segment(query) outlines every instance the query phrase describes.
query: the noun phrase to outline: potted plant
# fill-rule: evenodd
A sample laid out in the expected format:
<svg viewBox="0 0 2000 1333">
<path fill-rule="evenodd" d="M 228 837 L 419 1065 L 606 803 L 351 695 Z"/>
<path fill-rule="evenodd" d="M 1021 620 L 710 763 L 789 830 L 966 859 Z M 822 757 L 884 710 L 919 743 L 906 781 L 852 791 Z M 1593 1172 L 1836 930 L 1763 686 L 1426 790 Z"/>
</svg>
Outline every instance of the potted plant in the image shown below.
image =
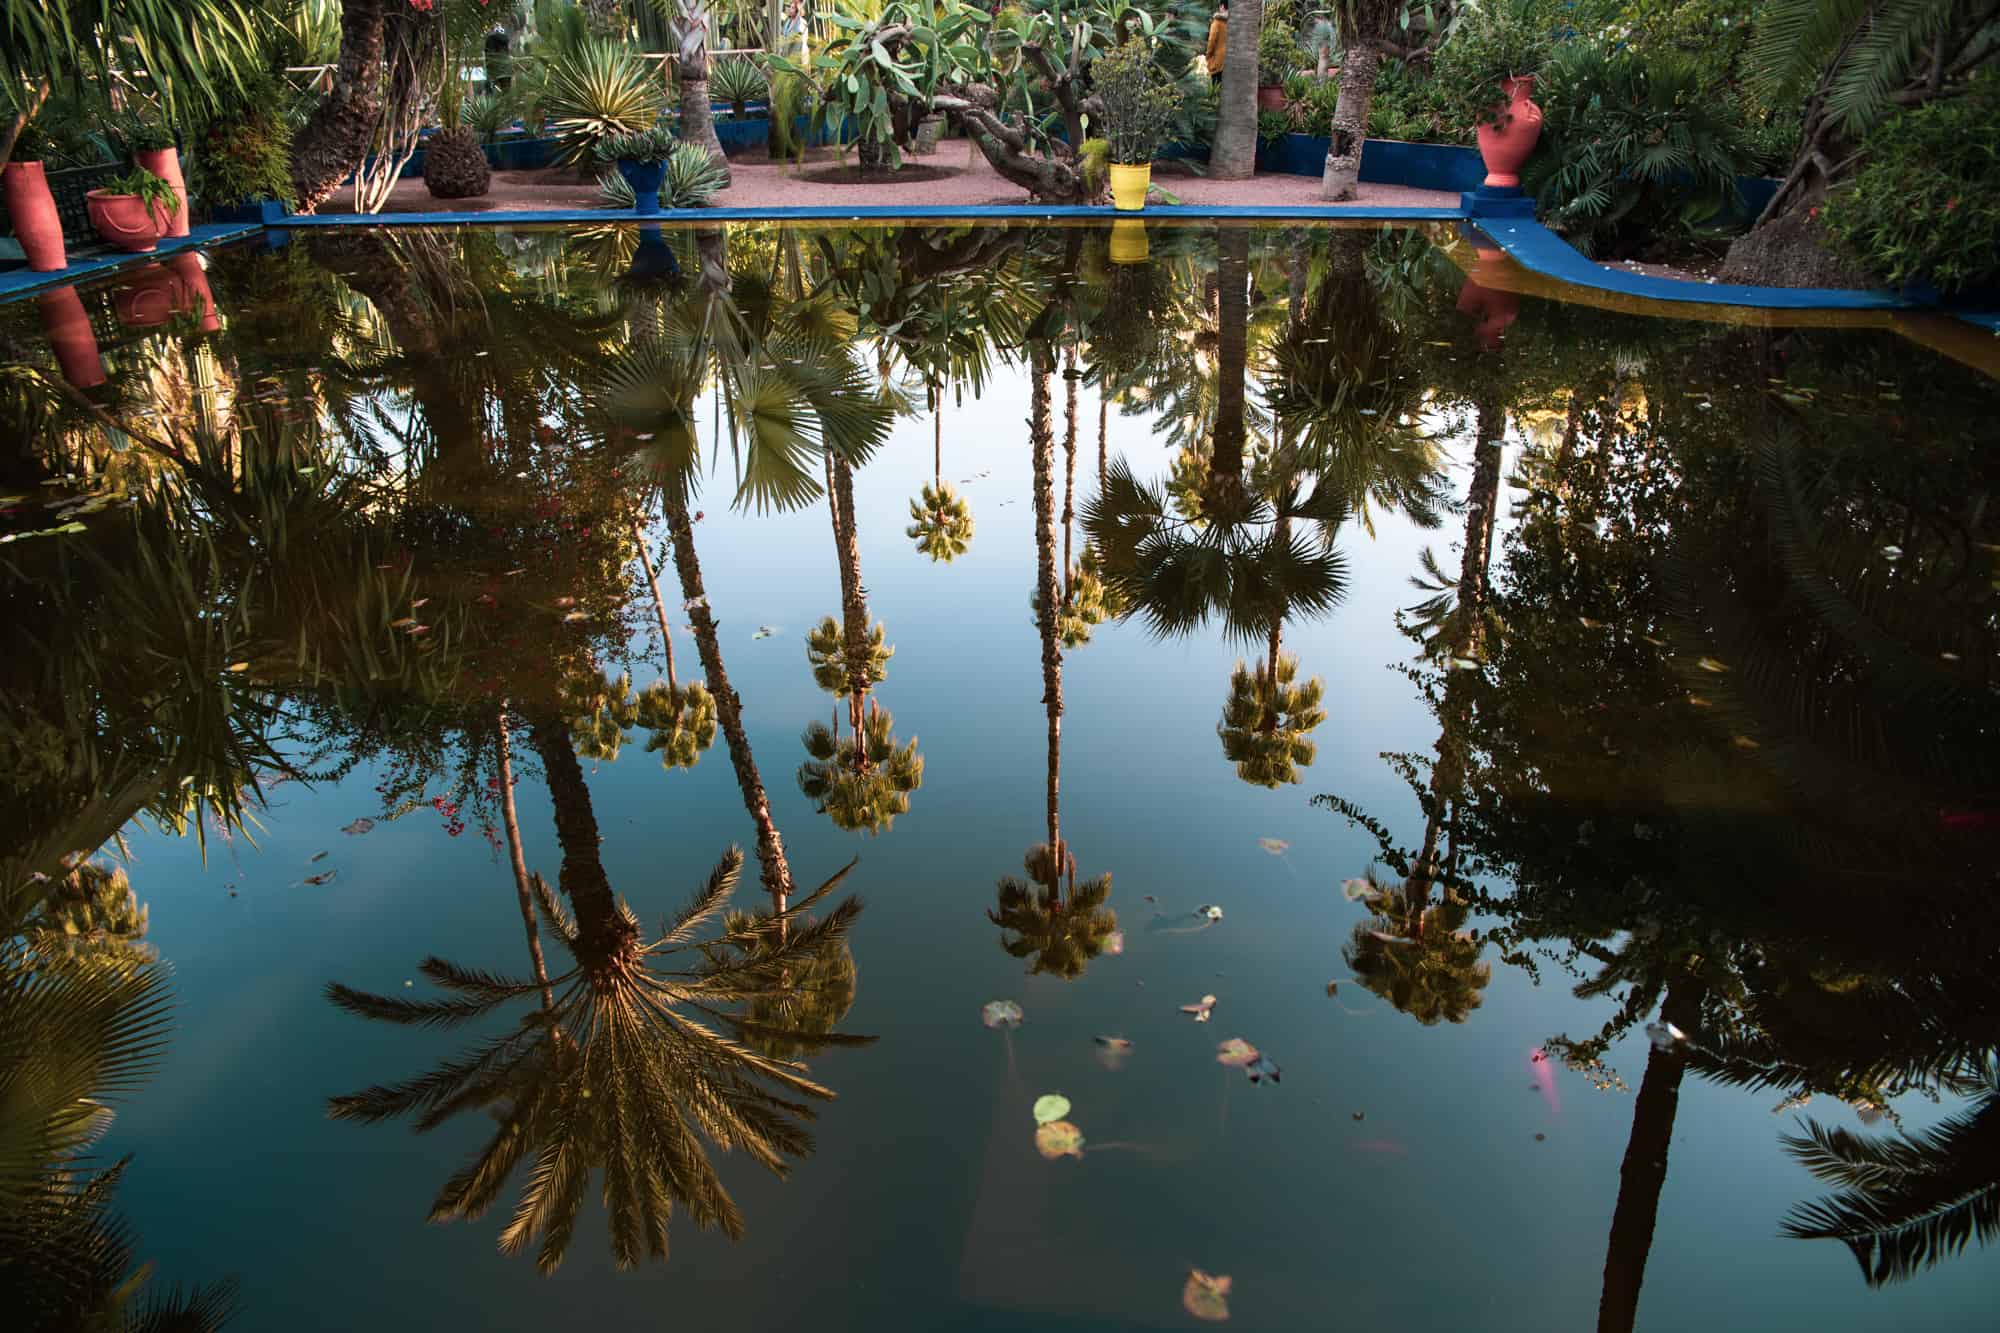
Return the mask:
<svg viewBox="0 0 2000 1333">
<path fill-rule="evenodd" d="M 241 94 L 192 136 L 192 150 L 185 166 L 191 195 L 218 221 L 276 222 L 288 212 L 292 196 L 291 166 L 293 129 L 285 109 L 285 87 L 273 75 L 261 74 L 247 80 Z"/>
<path fill-rule="evenodd" d="M 728 105 L 728 115 L 739 121 L 747 117 L 749 102 L 765 100 L 769 91 L 766 76 L 753 60 L 742 57 L 729 57 L 718 60 L 711 70 L 710 81 L 711 95 Z"/>
<path fill-rule="evenodd" d="M 1125 211 L 1143 210 L 1150 181 L 1151 163 L 1180 105 L 1180 93 L 1154 63 L 1146 42 L 1134 38 L 1098 59 L 1092 67 L 1093 86 L 1103 106 L 1106 139 L 1109 146 L 1109 177 L 1115 208 Z"/>
<path fill-rule="evenodd" d="M 609 135 L 598 141 L 594 152 L 601 163 L 613 164 L 633 192 L 635 212 L 641 216 L 656 216 L 660 210 L 660 191 L 665 178 L 667 162 L 675 147 L 673 136 L 663 126 L 648 130 Z"/>
<path fill-rule="evenodd" d="M 1474 127 L 1487 175 L 1483 183 L 1486 188 L 1519 189 L 1521 166 L 1531 154 L 1542 130 L 1542 111 L 1531 99 L 1536 74 L 1547 57 L 1549 42 L 1545 30 L 1534 19 L 1531 0 L 1500 0 L 1471 13 L 1439 52 L 1437 79 L 1448 91 L 1458 123 Z"/>
<path fill-rule="evenodd" d="M 190 233 L 187 190 L 180 165 L 177 145 L 173 134 L 163 124 L 136 116 L 124 131 L 124 138 L 137 167 L 167 182 L 175 197 L 175 208 L 162 235 L 170 237 L 185 237 Z"/>
<path fill-rule="evenodd" d="M 21 128 L 11 159 L 0 173 L 0 193 L 32 272 L 53 272 L 67 268 L 66 250 L 59 215 L 47 182 L 42 156 L 47 150 L 47 139 L 31 121 Z"/>
<path fill-rule="evenodd" d="M 1268 11 L 1258 37 L 1258 79 L 1257 102 L 1260 111 L 1281 111 L 1286 108 L 1286 83 L 1298 74 L 1306 57 L 1290 25 L 1282 21 L 1274 21 Z"/>
<path fill-rule="evenodd" d="M 108 180 L 104 187 L 86 193 L 86 205 L 93 225 L 104 240 L 132 253 L 153 251 L 166 230 L 178 200 L 170 183 L 140 167 L 128 173 Z"/>
</svg>

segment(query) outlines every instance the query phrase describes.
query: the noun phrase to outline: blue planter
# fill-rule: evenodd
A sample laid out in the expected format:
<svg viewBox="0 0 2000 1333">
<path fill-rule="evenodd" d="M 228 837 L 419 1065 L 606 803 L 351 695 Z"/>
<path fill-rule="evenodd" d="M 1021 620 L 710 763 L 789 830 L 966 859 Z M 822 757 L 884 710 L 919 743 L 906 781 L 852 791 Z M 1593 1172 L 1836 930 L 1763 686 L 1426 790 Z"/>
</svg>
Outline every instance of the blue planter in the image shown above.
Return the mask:
<svg viewBox="0 0 2000 1333">
<path fill-rule="evenodd" d="M 219 223 L 244 223 L 268 225 L 281 221 L 287 215 L 287 208 L 283 203 L 273 200 L 252 200 L 233 205 L 216 205 L 211 210 L 212 220 Z"/>
<path fill-rule="evenodd" d="M 765 146 L 769 141 L 770 123 L 768 117 L 748 117 L 741 120 L 730 120 L 718 119 L 713 124 L 718 138 L 725 152 L 754 149 Z"/>
<path fill-rule="evenodd" d="M 679 272 L 678 262 L 666 242 L 660 225 L 639 227 L 638 241 L 628 272 L 629 277 L 650 280 L 669 277 Z"/>
<path fill-rule="evenodd" d="M 667 165 L 663 162 L 640 162 L 622 158 L 617 164 L 620 173 L 633 190 L 635 201 L 635 213 L 640 216 L 654 216 L 660 213 L 659 197 Z"/>
</svg>

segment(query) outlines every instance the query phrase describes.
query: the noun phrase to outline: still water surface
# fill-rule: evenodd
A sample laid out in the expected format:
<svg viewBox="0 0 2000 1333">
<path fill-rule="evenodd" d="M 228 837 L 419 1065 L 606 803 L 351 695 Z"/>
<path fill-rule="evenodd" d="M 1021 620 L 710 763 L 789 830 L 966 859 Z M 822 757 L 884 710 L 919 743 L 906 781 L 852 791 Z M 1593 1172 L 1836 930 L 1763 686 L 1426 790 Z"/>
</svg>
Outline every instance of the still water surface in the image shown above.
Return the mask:
<svg viewBox="0 0 2000 1333">
<path fill-rule="evenodd" d="M 1989 1329 L 2000 1258 L 1950 1229 L 1996 1206 L 2000 937 L 1994 381 L 1886 333 L 1753 329 L 1591 312 L 1470 285 L 1448 233 L 1155 228 L 1146 263 L 1112 264 L 1100 230 L 728 227 L 695 233 L 319 232 L 211 256 L 205 297 L 153 328 L 131 292 L 85 291 L 106 383 L 54 361 L 29 305 L 1 310 L 27 449 L 9 460 L 0 791 L 17 882 L 85 855 L 123 867 L 150 920 L 119 966 L 170 965 L 175 1019 L 165 1051 L 92 1152 L 130 1159 L 114 1199 L 162 1281 L 235 1277 L 245 1329 L 706 1325 L 727 1328 L 1177 1328 L 1223 1313 L 1243 1329 Z M 1862 1250 L 1784 1233 L 1841 1186 L 1808 1170 L 1813 1132 L 1858 1156 L 1973 1115 L 1900 1185 L 1836 1198 L 1832 1213 L 1895 1217 Z M 339 1099 L 410 1079 L 509 1032 L 529 1055 L 425 1134 Z M 763 914 L 856 864 L 786 926 L 706 920 L 710 952 L 640 955 L 733 844 L 745 852 L 734 907 Z M 506 744 L 524 864 L 580 929 L 575 961 L 546 917 L 533 927 L 560 1017 L 544 1020 L 500 796 Z M 524 985 L 460 1027 L 397 1026 L 398 1005 L 480 997 L 421 969 L 430 956 Z M 512 1133 L 525 1151 L 476 1216 L 425 1222 L 455 1170 Z M 502 1252 L 516 1205 L 539 1188 L 576 1195 L 574 1234 Z M 1936 1254 L 1894 1227 L 1951 1205 Z M 660 981 L 703 965 L 760 996 Z M 606 1166 L 642 1201 L 607 1222 Z M 26 933 L 13 965 L 59 967 Z"/>
</svg>

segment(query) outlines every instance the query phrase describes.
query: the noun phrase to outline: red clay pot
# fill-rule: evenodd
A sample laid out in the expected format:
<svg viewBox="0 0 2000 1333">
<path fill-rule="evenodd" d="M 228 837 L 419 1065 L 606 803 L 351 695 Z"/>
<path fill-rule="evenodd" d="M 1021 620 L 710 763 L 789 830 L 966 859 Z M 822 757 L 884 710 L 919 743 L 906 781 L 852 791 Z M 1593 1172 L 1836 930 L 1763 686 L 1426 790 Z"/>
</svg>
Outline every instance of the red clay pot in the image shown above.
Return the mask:
<svg viewBox="0 0 2000 1333">
<path fill-rule="evenodd" d="M 163 266 L 148 265 L 129 275 L 119 286 L 114 297 L 114 308 L 121 324 L 134 329 L 156 327 L 165 323 L 177 310 L 186 308 L 175 274 Z"/>
<path fill-rule="evenodd" d="M 1476 133 L 1479 150 L 1488 173 L 1483 184 L 1489 187 L 1519 187 L 1519 170 L 1531 154 L 1539 139 L 1543 122 L 1543 111 L 1531 99 L 1535 76 L 1525 75 L 1503 80 L 1503 88 L 1507 100 L 1498 107 L 1498 123 L 1478 125 Z"/>
<path fill-rule="evenodd" d="M 44 165 L 38 161 L 9 162 L 0 176 L 0 190 L 16 236 L 20 242 L 32 271 L 52 272 L 67 268 L 66 253 L 59 216 L 46 180 Z"/>
<path fill-rule="evenodd" d="M 174 275 L 178 294 L 174 304 L 176 310 L 200 310 L 200 327 L 205 332 L 213 332 L 221 327 L 216 305 L 199 256 L 192 251 L 183 251 L 165 262 Z"/>
<path fill-rule="evenodd" d="M 163 232 L 167 237 L 186 237 L 189 233 L 188 198 L 176 148 L 169 147 L 164 149 L 139 151 L 135 155 L 135 163 L 141 168 L 167 181 L 173 188 L 177 201 L 176 208 Z"/>
<path fill-rule="evenodd" d="M 87 209 L 94 226 L 104 240 L 129 252 L 138 253 L 153 251 L 165 231 L 169 216 L 166 210 L 157 206 L 149 210 L 139 196 L 113 193 L 93 189 L 86 194 Z"/>
<path fill-rule="evenodd" d="M 1257 88 L 1257 106 L 1260 111 L 1284 111 L 1286 104 L 1285 92 L 1282 85 L 1267 85 Z"/>
<path fill-rule="evenodd" d="M 90 388 L 105 383 L 106 375 L 89 320 L 75 286 L 65 286 L 37 295 L 36 300 L 44 329 L 65 379 L 77 388 Z"/>
<path fill-rule="evenodd" d="M 1497 282 L 1499 273 L 1505 271 L 1507 262 L 1502 251 L 1492 247 L 1475 247 L 1476 261 L 1457 299 L 1456 309 L 1475 320 L 1475 332 L 1487 351 L 1499 351 L 1505 331 L 1518 318 L 1519 298 L 1518 293 L 1495 286 L 1481 285 L 1481 276 Z"/>
</svg>

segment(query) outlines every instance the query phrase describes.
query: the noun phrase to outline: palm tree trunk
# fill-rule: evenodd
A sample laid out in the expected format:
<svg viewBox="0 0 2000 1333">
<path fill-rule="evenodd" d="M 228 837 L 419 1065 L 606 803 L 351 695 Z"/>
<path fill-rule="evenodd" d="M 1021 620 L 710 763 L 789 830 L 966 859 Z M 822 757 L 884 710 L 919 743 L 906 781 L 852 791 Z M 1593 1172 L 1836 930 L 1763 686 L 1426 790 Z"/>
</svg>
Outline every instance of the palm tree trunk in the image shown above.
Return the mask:
<svg viewBox="0 0 2000 1333">
<path fill-rule="evenodd" d="M 1108 390 L 1100 383 L 1099 436 L 1098 462 L 1100 491 L 1101 495 L 1108 479 Z"/>
<path fill-rule="evenodd" d="M 1240 506 L 1243 490 L 1249 305 L 1248 298 L 1248 229 L 1223 226 L 1218 229 L 1217 302 L 1218 332 L 1218 370 L 1217 413 L 1206 496 L 1221 513 L 1233 513 Z"/>
<path fill-rule="evenodd" d="M 1468 494 L 1467 526 L 1457 593 L 1463 627 L 1460 643 L 1453 650 L 1461 656 L 1477 652 L 1482 638 L 1483 613 L 1488 597 L 1489 568 L 1500 481 L 1505 412 L 1493 403 L 1481 403 L 1478 408 L 1474 471 Z"/>
<path fill-rule="evenodd" d="M 729 165 L 714 126 L 708 88 L 709 66 L 707 39 L 710 27 L 707 5 L 699 3 L 684 5 L 682 17 L 682 45 L 678 66 L 682 140 L 705 147 L 721 167 L 726 187 L 731 181 Z"/>
<path fill-rule="evenodd" d="M 1078 432 L 1078 377 L 1074 346 L 1066 350 L 1064 371 L 1066 383 L 1066 431 L 1065 438 L 1066 472 L 1064 499 L 1062 515 L 1063 539 L 1062 593 L 1065 610 L 1071 605 L 1073 578 L 1072 540 L 1074 483 Z"/>
<path fill-rule="evenodd" d="M 771 816 L 768 797 L 743 727 L 740 699 L 730 684 L 723 664 L 713 614 L 707 605 L 689 517 L 684 502 L 669 495 L 663 506 L 681 589 L 690 606 L 689 616 L 709 691 L 715 699 L 718 721 L 723 731 L 743 801 L 756 829 L 761 879 L 778 913 L 788 909 L 792 880 L 781 839 Z"/>
<path fill-rule="evenodd" d="M 943 395 L 941 391 L 934 390 L 932 408 L 934 416 L 934 487 L 941 492 L 942 488 L 942 411 Z"/>
<path fill-rule="evenodd" d="M 1054 441 L 1050 379 L 1056 367 L 1052 349 L 1045 342 L 1032 345 L 1030 438 L 1033 464 L 1033 491 L 1036 519 L 1038 602 L 1037 624 L 1040 635 L 1048 745 L 1048 769 L 1046 795 L 1047 842 L 1058 882 L 1061 876 L 1062 858 L 1059 818 L 1059 781 L 1062 703 L 1061 655 L 1056 633 L 1058 586 L 1056 574 L 1053 462 Z"/>
<path fill-rule="evenodd" d="M 844 636 L 851 699 L 849 720 L 856 733 L 856 771 L 865 771 L 868 763 L 864 745 L 860 743 L 865 698 L 870 682 L 870 662 L 867 605 L 861 579 L 857 532 L 854 514 L 852 469 L 844 459 L 835 456 L 833 463 L 834 495 L 842 516 L 837 528 L 842 579 Z"/>
<path fill-rule="evenodd" d="M 544 1011 L 553 1010 L 553 995 L 538 934 L 535 908 L 520 834 L 514 791 L 514 780 L 507 706 L 504 699 L 497 714 L 500 799 L 504 830 L 534 977 L 539 986 Z"/>
<path fill-rule="evenodd" d="M 1633 1123 L 1620 1171 L 1620 1186 L 1609 1235 L 1598 1322 L 1599 1333 L 1632 1333 L 1666 1173 L 1670 1143 L 1677 1112 L 1679 1090 L 1687 1063 L 1685 1053 L 1677 1047 L 1650 1051 L 1634 1105 Z M 1700 1003 L 1694 980 L 1681 976 L 1669 984 L 1661 1018 L 1683 1028 L 1693 1027 Z"/>
<path fill-rule="evenodd" d="M 341 0 L 341 41 L 332 90 L 320 103 L 294 142 L 291 170 L 295 204 L 300 212 L 310 213 L 332 195 L 363 160 L 382 107 L 386 16 L 384 0 Z"/>
<path fill-rule="evenodd" d="M 621 915 L 601 861 L 601 838 L 589 791 L 565 723 L 551 713 L 531 720 L 531 741 L 544 766 L 562 857 L 559 884 L 574 910 L 583 956 L 608 959 L 617 957 L 636 940 L 636 928 Z"/>
<path fill-rule="evenodd" d="M 633 524 L 633 531 L 647 579 L 665 652 L 667 677 L 670 690 L 677 692 L 677 683 L 669 623 L 660 591 L 655 569 L 651 561 L 644 532 L 636 520 Z"/>
<path fill-rule="evenodd" d="M 1381 55 L 1370 43 L 1354 41 L 1346 48 L 1338 81 L 1338 95 L 1331 122 L 1331 140 L 1323 171 L 1321 198 L 1332 202 L 1358 198 L 1358 178 Z"/>
<path fill-rule="evenodd" d="M 1227 26 L 1225 58 L 1220 90 L 1220 108 L 1208 174 L 1217 179 L 1246 179 L 1254 173 L 1257 136 L 1256 92 L 1263 0 L 1239 0 L 1230 10 Z"/>
</svg>

